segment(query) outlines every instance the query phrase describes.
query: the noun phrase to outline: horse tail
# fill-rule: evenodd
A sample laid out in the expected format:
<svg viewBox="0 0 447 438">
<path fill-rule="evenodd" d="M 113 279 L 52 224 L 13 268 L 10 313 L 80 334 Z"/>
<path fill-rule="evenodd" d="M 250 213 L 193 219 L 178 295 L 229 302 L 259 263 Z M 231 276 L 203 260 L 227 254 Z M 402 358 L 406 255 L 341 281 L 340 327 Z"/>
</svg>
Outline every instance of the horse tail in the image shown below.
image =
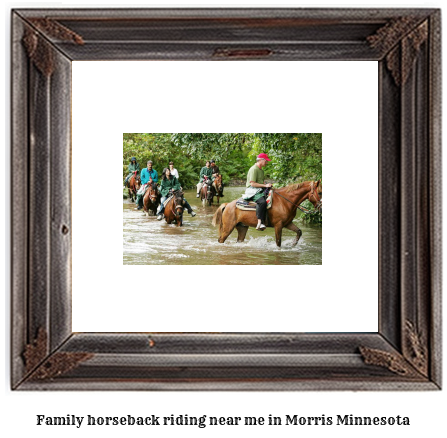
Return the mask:
<svg viewBox="0 0 447 438">
<path fill-rule="evenodd" d="M 227 205 L 227 203 L 223 203 L 217 210 L 213 217 L 212 221 L 212 225 L 215 226 L 219 225 L 221 228 L 222 224 L 222 218 L 223 212 Z"/>
</svg>

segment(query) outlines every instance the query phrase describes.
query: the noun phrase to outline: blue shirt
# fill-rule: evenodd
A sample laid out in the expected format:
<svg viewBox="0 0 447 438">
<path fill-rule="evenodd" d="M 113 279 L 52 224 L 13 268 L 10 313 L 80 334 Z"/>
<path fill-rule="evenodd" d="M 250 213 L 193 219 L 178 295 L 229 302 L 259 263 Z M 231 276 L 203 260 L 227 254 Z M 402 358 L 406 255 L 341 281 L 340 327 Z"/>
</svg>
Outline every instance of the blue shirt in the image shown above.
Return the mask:
<svg viewBox="0 0 447 438">
<path fill-rule="evenodd" d="M 142 185 L 146 184 L 149 180 L 151 177 L 153 181 L 153 182 L 157 183 L 158 181 L 158 175 L 157 171 L 153 169 L 150 171 L 146 168 L 144 168 L 141 172 L 140 177 L 141 175 L 141 181 Z"/>
</svg>

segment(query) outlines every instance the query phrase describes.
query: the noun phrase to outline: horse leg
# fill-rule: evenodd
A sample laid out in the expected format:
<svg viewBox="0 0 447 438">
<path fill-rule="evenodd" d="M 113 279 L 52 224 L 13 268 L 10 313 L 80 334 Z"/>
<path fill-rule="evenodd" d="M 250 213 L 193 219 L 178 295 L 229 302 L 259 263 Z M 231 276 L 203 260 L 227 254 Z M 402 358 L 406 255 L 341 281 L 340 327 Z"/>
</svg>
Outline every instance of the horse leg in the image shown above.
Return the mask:
<svg viewBox="0 0 447 438">
<path fill-rule="evenodd" d="M 302 232 L 296 225 L 291 222 L 290 224 L 286 226 L 286 228 L 292 231 L 296 232 L 297 235 L 294 242 L 292 246 L 296 246 L 302 234 Z"/>
<path fill-rule="evenodd" d="M 232 228 L 228 229 L 223 228 L 222 233 L 219 239 L 218 240 L 219 243 L 224 243 L 225 241 L 234 229 L 234 227 Z"/>
<path fill-rule="evenodd" d="M 282 233 L 282 227 L 283 229 L 282 223 L 280 223 L 275 226 L 275 235 L 276 243 L 278 247 L 281 247 Z"/>
<path fill-rule="evenodd" d="M 237 225 L 236 228 L 238 232 L 238 235 L 237 242 L 243 242 L 245 238 L 249 227 L 248 227 L 241 225 Z"/>
<path fill-rule="evenodd" d="M 229 223 L 224 223 L 222 217 L 221 231 L 220 238 L 219 236 L 218 242 L 220 243 L 224 243 L 225 241 L 232 232 L 236 226 L 238 222 L 232 221 Z"/>
</svg>

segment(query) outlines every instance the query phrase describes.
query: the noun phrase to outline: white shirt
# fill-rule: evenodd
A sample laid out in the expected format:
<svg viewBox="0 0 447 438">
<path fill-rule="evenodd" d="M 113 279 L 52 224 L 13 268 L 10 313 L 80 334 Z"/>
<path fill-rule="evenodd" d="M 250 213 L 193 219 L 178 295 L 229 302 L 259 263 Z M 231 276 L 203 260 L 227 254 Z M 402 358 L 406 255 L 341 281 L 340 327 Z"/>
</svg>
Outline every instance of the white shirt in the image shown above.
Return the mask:
<svg viewBox="0 0 447 438">
<path fill-rule="evenodd" d="M 174 170 L 170 170 L 171 175 L 175 176 L 178 180 L 179 176 L 178 172 L 176 168 L 172 169 Z"/>
</svg>

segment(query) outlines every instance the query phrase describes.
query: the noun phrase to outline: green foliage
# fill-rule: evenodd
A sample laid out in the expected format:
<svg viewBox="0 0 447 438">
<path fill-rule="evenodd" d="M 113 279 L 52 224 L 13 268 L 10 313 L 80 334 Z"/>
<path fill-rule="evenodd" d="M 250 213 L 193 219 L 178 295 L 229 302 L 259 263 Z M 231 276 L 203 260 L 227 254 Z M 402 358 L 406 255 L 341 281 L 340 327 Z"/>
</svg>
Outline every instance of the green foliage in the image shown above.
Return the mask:
<svg viewBox="0 0 447 438">
<path fill-rule="evenodd" d="M 321 224 L 322 222 L 322 212 L 319 210 L 315 210 L 313 205 L 310 201 L 306 200 L 300 205 L 303 207 L 311 211 L 308 213 L 301 212 L 301 214 L 299 220 L 300 220 L 304 223 L 315 224 Z"/>
<path fill-rule="evenodd" d="M 182 187 L 187 188 L 192 188 L 197 184 L 198 180 L 198 176 L 195 167 L 192 163 L 183 162 L 179 162 L 179 164 L 177 167 L 179 173 L 179 177 Z"/>
<path fill-rule="evenodd" d="M 170 160 L 174 161 L 180 175 L 180 181 L 183 187 L 188 188 L 197 185 L 200 170 L 204 165 L 206 160 L 215 159 L 223 176 L 224 184 L 231 179 L 245 179 L 248 170 L 253 164 L 257 155 L 262 152 L 267 153 L 272 160 L 265 168 L 266 177 L 273 179 L 277 182 L 276 186 L 282 186 L 292 182 L 300 182 L 306 180 L 316 180 L 322 178 L 322 134 L 314 133 L 276 133 L 155 133 L 129 133 L 123 135 L 123 177 L 127 172 L 127 166 L 132 156 L 136 156 L 141 168 L 145 167 L 148 160 L 152 160 L 155 169 L 161 174 L 163 168 L 167 167 Z"/>
<path fill-rule="evenodd" d="M 317 180 L 322 178 L 322 134 L 314 133 L 307 134 L 303 133 L 273 134 L 255 134 L 259 140 L 255 143 L 251 154 L 255 156 L 262 152 L 267 153 L 272 160 L 267 167 L 266 172 L 273 179 L 284 185 L 294 182 L 300 182 L 308 180 Z"/>
<path fill-rule="evenodd" d="M 123 135 L 123 176 L 127 175 L 127 167 L 132 156 L 136 157 L 141 169 L 146 167 L 147 161 L 151 160 L 153 163 L 153 168 L 158 172 L 160 177 L 164 168 L 168 167 L 169 161 L 173 161 L 179 173 L 179 178 L 181 183 L 184 188 L 192 188 L 198 181 L 198 175 L 203 164 L 198 160 L 193 158 L 191 154 L 186 150 L 180 148 L 172 142 L 172 134 L 156 133 L 127 133 Z"/>
<path fill-rule="evenodd" d="M 233 156 L 235 151 L 239 151 L 246 157 L 251 149 L 253 134 L 229 133 L 216 134 L 212 133 L 174 133 L 171 137 L 174 144 L 189 154 L 193 158 L 203 161 L 213 159 L 221 163 Z"/>
</svg>

